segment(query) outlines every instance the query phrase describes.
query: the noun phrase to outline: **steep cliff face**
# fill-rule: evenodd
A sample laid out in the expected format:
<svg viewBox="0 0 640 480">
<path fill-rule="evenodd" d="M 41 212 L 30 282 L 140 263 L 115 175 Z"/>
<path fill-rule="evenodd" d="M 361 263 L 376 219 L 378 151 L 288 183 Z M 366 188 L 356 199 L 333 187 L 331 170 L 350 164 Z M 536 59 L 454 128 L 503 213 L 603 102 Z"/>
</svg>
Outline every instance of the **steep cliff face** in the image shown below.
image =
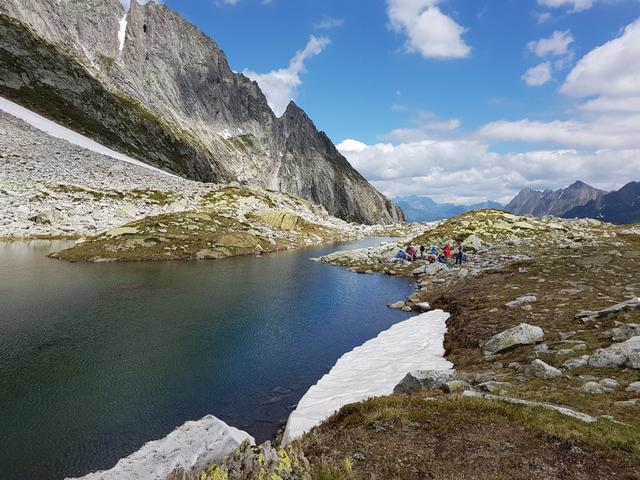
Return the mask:
<svg viewBox="0 0 640 480">
<path fill-rule="evenodd" d="M 507 210 L 519 215 L 523 215 L 527 214 L 536 216 L 547 215 L 551 215 L 560 216 L 569 210 L 575 207 L 584 205 L 591 201 L 600 198 L 607 193 L 597 189 L 588 185 L 580 181 L 578 181 L 566 188 L 554 191 L 548 190 L 542 191 L 538 191 L 530 189 L 524 189 L 517 194 L 505 208 Z"/>
<path fill-rule="evenodd" d="M 153 2 L 140 6 L 135 0 L 127 13 L 117 0 L 0 0 L 2 39 L 0 46 L 0 79 L 0 93 L 65 123 L 143 160 L 197 180 L 226 182 L 233 181 L 290 192 L 324 205 L 330 213 L 348 220 L 369 223 L 387 223 L 404 220 L 401 210 L 371 186 L 339 153 L 325 134 L 318 131 L 306 114 L 292 103 L 282 117 L 275 117 L 257 83 L 231 71 L 223 51 L 207 36 L 173 12 Z"/>
</svg>

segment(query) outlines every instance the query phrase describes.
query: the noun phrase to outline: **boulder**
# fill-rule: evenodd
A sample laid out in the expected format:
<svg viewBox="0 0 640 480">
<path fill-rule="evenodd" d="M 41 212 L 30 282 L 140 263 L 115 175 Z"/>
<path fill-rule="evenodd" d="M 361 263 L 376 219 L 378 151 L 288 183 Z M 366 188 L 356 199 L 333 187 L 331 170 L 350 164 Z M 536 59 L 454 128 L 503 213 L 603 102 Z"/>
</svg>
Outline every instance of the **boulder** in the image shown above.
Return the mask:
<svg viewBox="0 0 640 480">
<path fill-rule="evenodd" d="M 438 262 L 430 263 L 423 266 L 417 268 L 412 271 L 412 275 L 427 275 L 431 276 L 436 274 L 442 271 L 448 270 L 448 268 L 445 264 Z"/>
<path fill-rule="evenodd" d="M 60 213 L 57 209 L 53 208 L 48 210 L 43 211 L 34 216 L 30 217 L 29 220 L 37 224 L 42 225 L 52 225 L 60 222 L 64 216 Z"/>
<path fill-rule="evenodd" d="M 482 249 L 483 245 L 483 241 L 478 237 L 476 235 L 472 234 L 472 235 L 468 236 L 463 242 L 465 249 L 474 251 L 476 252 Z"/>
<path fill-rule="evenodd" d="M 511 384 L 507 382 L 489 381 L 488 382 L 482 383 L 478 386 L 479 389 L 486 392 L 494 394 L 500 394 L 506 390 L 511 387 Z"/>
<path fill-rule="evenodd" d="M 520 297 L 512 301 L 505 304 L 507 307 L 512 308 L 516 308 L 521 307 L 529 303 L 533 303 L 538 301 L 536 296 L 532 294 L 528 294 Z"/>
<path fill-rule="evenodd" d="M 130 235 L 135 235 L 139 233 L 139 229 L 135 227 L 120 227 L 108 231 L 104 234 L 107 236 L 110 237 L 116 237 Z"/>
<path fill-rule="evenodd" d="M 549 380 L 557 378 L 562 377 L 562 372 L 558 369 L 549 365 L 540 359 L 535 359 L 531 364 L 525 371 L 525 375 L 532 377 L 540 378 L 545 380 Z"/>
<path fill-rule="evenodd" d="M 629 339 L 635 336 L 640 336 L 640 325 L 636 324 L 627 324 L 614 328 L 611 331 L 612 337 L 611 335 L 612 340 L 617 341 L 624 341 Z"/>
<path fill-rule="evenodd" d="M 630 392 L 640 392 L 640 381 L 632 383 L 625 389 L 625 391 Z"/>
<path fill-rule="evenodd" d="M 444 383 L 441 388 L 446 393 L 455 393 L 462 392 L 470 388 L 470 384 L 463 380 L 455 380 Z"/>
<path fill-rule="evenodd" d="M 587 355 L 584 355 L 577 357 L 566 360 L 562 365 L 562 368 L 569 370 L 574 369 L 580 368 L 586 366 L 587 366 L 590 357 Z"/>
<path fill-rule="evenodd" d="M 405 302 L 403 301 L 399 301 L 394 303 L 388 304 L 388 307 L 392 309 L 401 309 L 405 306 Z"/>
<path fill-rule="evenodd" d="M 416 304 L 415 303 L 415 308 L 420 312 L 427 312 L 433 309 L 429 303 L 430 302 L 421 302 Z"/>
<path fill-rule="evenodd" d="M 502 332 L 491 338 L 484 346 L 485 356 L 501 353 L 521 345 L 528 345 L 541 342 L 544 338 L 544 333 L 542 328 L 524 323 Z"/>
<path fill-rule="evenodd" d="M 393 391 L 395 393 L 412 393 L 417 392 L 423 389 L 429 389 L 443 386 L 446 383 L 455 379 L 456 377 L 456 369 L 450 369 L 448 370 L 418 370 L 410 372 L 396 385 Z"/>
<path fill-rule="evenodd" d="M 591 356 L 588 363 L 590 367 L 599 368 L 617 368 L 626 367 L 634 369 L 640 369 L 640 336 L 636 336 L 630 338 L 624 342 L 614 344 L 607 348 L 601 348 L 596 350 Z"/>
<path fill-rule="evenodd" d="M 613 390 L 620 388 L 620 384 L 615 380 L 610 378 L 605 378 L 603 379 L 602 379 L 598 382 L 602 387 Z"/>
<path fill-rule="evenodd" d="M 598 383 L 591 381 L 593 382 L 588 382 L 583 385 L 582 390 L 583 392 L 594 395 L 599 395 L 603 394 L 608 393 L 609 390 Z"/>
</svg>

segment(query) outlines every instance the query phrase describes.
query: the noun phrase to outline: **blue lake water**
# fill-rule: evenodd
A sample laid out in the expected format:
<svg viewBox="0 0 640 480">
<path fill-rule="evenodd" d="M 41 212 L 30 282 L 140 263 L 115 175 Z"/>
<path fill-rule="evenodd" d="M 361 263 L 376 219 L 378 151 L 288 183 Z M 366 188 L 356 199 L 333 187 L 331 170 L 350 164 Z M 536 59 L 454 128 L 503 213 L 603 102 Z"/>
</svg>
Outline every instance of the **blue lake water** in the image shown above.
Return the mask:
<svg viewBox="0 0 640 480">
<path fill-rule="evenodd" d="M 3 480 L 52 479 L 74 476 L 109 467 L 150 440 L 161 438 L 186 421 L 212 414 L 254 435 L 259 442 L 271 438 L 301 396 L 345 353 L 410 315 L 385 308 L 385 304 L 405 298 L 413 288 L 407 280 L 377 275 L 358 275 L 336 267 L 310 261 L 310 257 L 334 251 L 337 246 L 206 262 L 117 264 L 71 264 L 47 259 L 46 253 L 65 244 L 34 242 L 0 244 L 0 476 Z M 365 246 L 380 241 L 371 239 L 339 247 Z"/>
</svg>

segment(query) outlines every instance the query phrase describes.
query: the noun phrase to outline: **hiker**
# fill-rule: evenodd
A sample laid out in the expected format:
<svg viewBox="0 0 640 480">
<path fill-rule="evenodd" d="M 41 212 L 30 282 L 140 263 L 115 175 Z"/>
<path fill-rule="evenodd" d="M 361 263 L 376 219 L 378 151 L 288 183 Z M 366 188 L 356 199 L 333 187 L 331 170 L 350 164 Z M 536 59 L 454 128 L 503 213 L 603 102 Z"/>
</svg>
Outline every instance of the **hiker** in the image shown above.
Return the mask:
<svg viewBox="0 0 640 480">
<path fill-rule="evenodd" d="M 395 257 L 395 259 L 399 259 L 403 260 L 406 259 L 406 254 L 401 248 L 397 253 Z"/>
<path fill-rule="evenodd" d="M 405 250 L 408 256 L 408 260 L 413 261 L 417 260 L 416 259 L 416 251 L 414 247 L 409 244 Z"/>
<path fill-rule="evenodd" d="M 446 259 L 450 259 L 452 257 L 451 248 L 449 244 L 446 244 L 444 248 L 444 255 Z"/>
<path fill-rule="evenodd" d="M 423 259 L 424 259 L 424 255 L 425 249 L 424 245 L 420 245 L 419 249 L 420 251 L 420 258 Z"/>
<path fill-rule="evenodd" d="M 438 253 L 437 247 L 433 246 L 430 252 L 430 254 L 437 257 Z"/>
<path fill-rule="evenodd" d="M 456 265 L 461 265 L 463 264 L 464 256 L 464 246 L 462 242 L 460 242 L 458 246 L 458 251 L 456 255 Z"/>
</svg>

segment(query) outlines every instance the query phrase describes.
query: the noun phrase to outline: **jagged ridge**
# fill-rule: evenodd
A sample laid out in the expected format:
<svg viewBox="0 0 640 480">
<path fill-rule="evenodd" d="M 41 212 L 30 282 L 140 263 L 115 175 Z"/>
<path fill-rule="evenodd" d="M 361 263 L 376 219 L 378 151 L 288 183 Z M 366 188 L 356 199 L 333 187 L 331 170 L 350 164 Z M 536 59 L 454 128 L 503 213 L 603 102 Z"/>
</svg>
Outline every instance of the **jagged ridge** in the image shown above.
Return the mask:
<svg viewBox="0 0 640 480">
<path fill-rule="evenodd" d="M 196 180 L 224 182 L 233 181 L 293 193 L 325 206 L 330 213 L 348 220 L 369 223 L 388 223 L 405 219 L 401 210 L 372 187 L 339 153 L 331 142 L 293 102 L 282 117 L 276 118 L 256 83 L 231 70 L 221 49 L 198 29 L 165 7 L 151 2 L 141 6 L 134 1 L 127 15 L 125 41 L 121 51 L 118 34 L 125 12 L 117 0 L 63 1 L 7 0 L 0 5 L 2 41 L 0 49 L 0 93 L 138 158 Z"/>
</svg>

